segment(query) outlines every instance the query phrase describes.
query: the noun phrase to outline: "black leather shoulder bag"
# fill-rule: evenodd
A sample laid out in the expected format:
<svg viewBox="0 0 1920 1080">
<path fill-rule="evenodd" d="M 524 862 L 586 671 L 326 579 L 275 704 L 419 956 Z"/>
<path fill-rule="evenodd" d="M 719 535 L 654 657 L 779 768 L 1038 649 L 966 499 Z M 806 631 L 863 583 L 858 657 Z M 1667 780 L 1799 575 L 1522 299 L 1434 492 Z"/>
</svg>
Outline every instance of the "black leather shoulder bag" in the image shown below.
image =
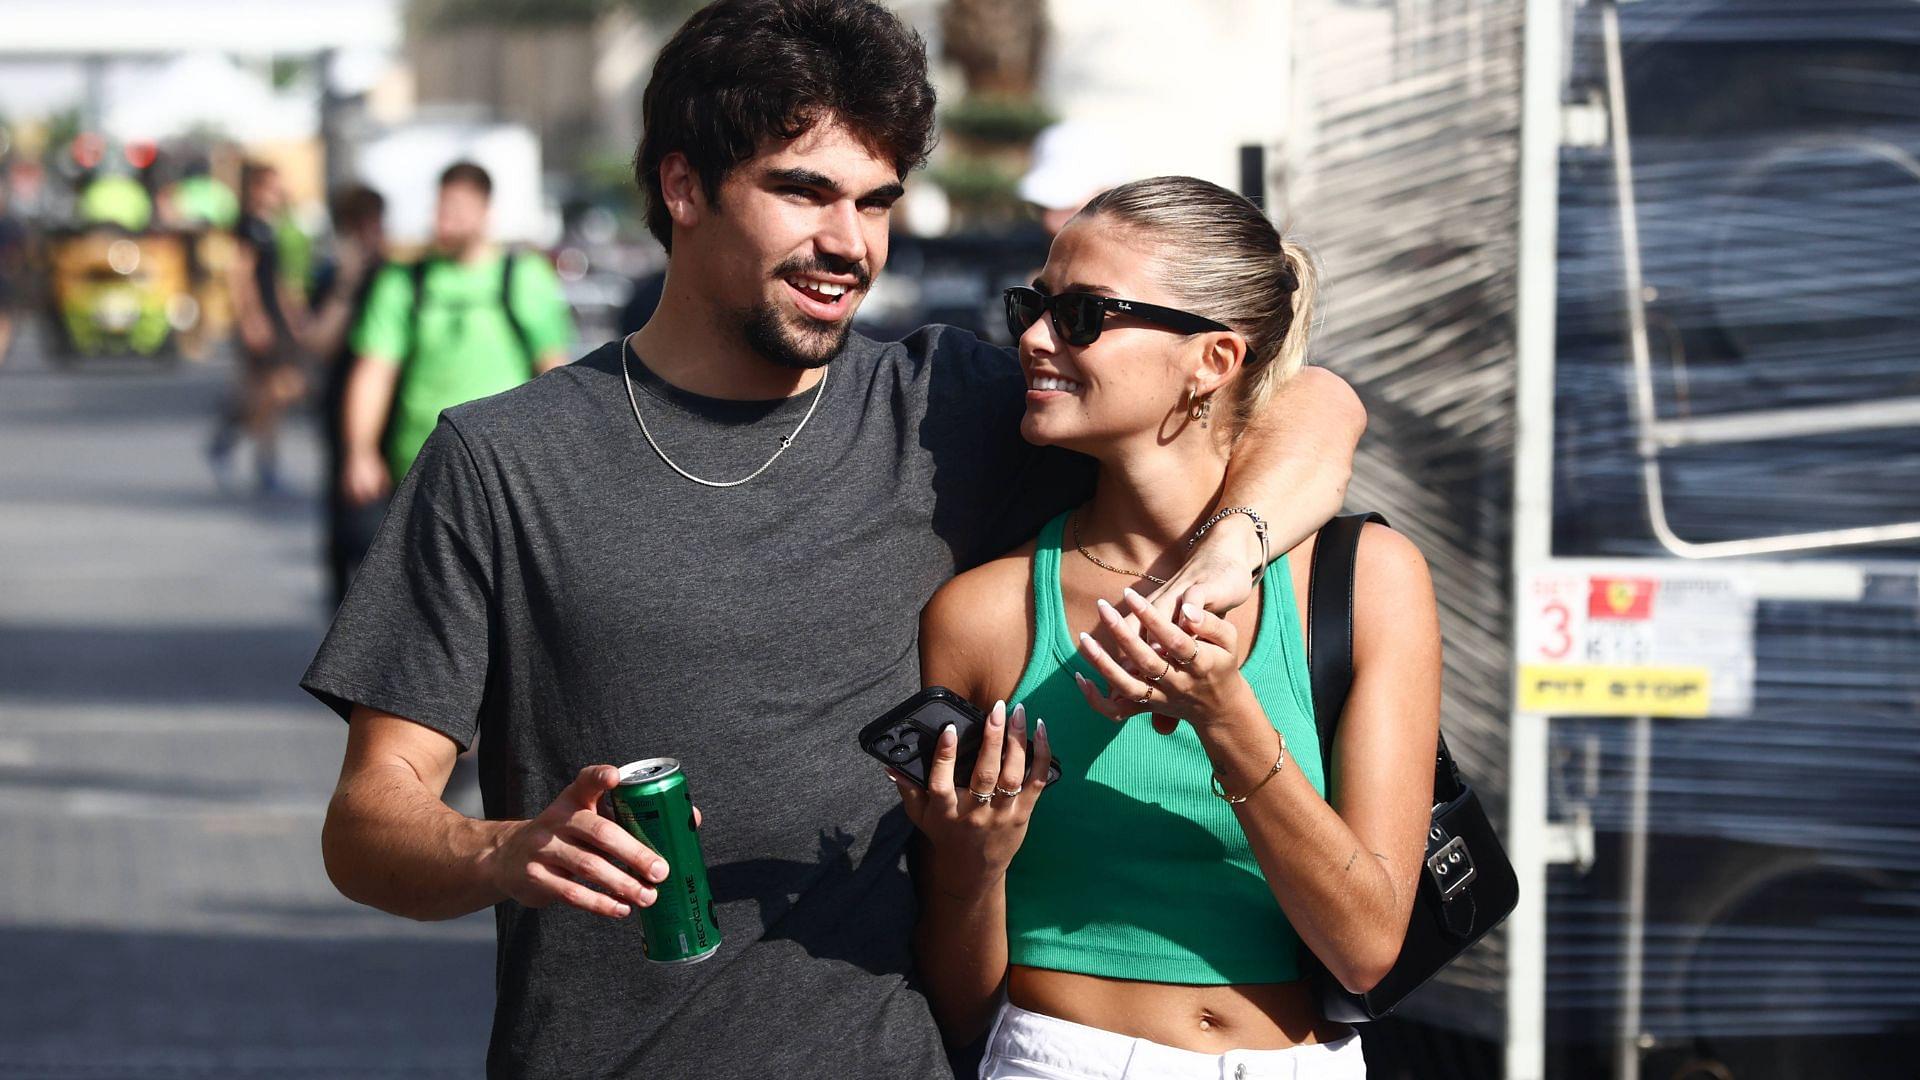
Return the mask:
<svg viewBox="0 0 1920 1080">
<path fill-rule="evenodd" d="M 1430 830 L 1408 929 L 1396 964 L 1380 983 L 1362 995 L 1349 992 L 1316 960 L 1309 964 L 1324 1013 L 1330 1020 L 1355 1024 L 1386 1016 L 1413 992 L 1502 921 L 1517 904 L 1518 884 L 1512 866 L 1471 786 L 1459 775 L 1443 737 L 1438 740 Z M 1324 772 L 1329 778 L 1337 729 L 1353 682 L 1353 601 L 1358 542 L 1366 522 L 1387 523 L 1378 513 L 1339 515 L 1321 529 L 1314 548 L 1308 594 L 1308 650 L 1314 706 Z"/>
</svg>

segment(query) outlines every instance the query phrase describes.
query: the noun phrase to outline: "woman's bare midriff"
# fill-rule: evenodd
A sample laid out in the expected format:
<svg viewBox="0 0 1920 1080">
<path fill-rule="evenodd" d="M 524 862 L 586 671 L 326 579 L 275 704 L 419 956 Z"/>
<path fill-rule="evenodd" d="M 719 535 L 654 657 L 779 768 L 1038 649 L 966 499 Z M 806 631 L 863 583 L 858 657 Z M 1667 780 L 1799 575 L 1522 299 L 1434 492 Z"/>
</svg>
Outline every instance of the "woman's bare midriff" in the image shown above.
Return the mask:
<svg viewBox="0 0 1920 1080">
<path fill-rule="evenodd" d="M 1008 996 L 1013 1005 L 1029 1011 L 1189 1051 L 1216 1055 L 1234 1049 L 1262 1050 L 1336 1041 L 1352 1032 L 1348 1026 L 1324 1020 L 1309 985 L 1304 982 L 1201 986 L 1139 982 L 1015 965 L 1009 971 Z"/>
</svg>

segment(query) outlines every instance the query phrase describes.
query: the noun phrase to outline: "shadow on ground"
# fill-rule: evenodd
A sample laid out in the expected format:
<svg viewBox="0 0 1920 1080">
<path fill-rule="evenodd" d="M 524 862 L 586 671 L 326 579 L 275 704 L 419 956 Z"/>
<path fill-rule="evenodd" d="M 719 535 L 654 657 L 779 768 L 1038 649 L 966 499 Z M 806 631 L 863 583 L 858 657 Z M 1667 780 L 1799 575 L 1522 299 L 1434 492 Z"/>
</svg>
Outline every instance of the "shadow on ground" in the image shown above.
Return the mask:
<svg viewBox="0 0 1920 1080">
<path fill-rule="evenodd" d="M 0 929 L 0 1002 L 0 1076 L 237 1078 L 286 1076 L 467 1077 L 481 1075 L 493 1001 L 492 948 L 480 941 L 348 940 L 225 937 L 60 930 Z"/>
<path fill-rule="evenodd" d="M 143 708 L 200 704 L 242 710 L 251 705 L 296 705 L 310 701 L 296 686 L 323 633 L 311 622 L 287 625 L 147 624 L 124 627 L 11 622 L 0 624 L 0 674 L 8 704 L 115 705 Z"/>
</svg>

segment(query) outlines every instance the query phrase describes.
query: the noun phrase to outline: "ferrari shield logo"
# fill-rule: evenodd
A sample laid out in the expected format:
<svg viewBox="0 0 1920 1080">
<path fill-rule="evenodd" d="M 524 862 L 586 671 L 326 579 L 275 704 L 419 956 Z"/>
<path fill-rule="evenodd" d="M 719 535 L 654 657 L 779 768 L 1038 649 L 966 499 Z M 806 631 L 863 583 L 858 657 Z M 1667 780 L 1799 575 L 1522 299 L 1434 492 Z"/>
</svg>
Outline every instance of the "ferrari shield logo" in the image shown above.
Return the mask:
<svg viewBox="0 0 1920 1080">
<path fill-rule="evenodd" d="M 1593 577 L 1590 584 L 1589 616 L 1595 618 L 1644 620 L 1652 617 L 1652 605 L 1656 584 L 1654 579 Z"/>
</svg>

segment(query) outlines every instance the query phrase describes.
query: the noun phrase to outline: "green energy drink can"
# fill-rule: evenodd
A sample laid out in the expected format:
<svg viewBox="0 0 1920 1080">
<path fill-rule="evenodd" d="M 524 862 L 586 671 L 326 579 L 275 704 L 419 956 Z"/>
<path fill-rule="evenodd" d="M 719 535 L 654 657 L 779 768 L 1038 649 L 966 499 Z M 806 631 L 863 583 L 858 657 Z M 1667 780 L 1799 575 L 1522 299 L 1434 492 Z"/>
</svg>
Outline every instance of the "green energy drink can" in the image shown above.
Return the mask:
<svg viewBox="0 0 1920 1080">
<path fill-rule="evenodd" d="M 670 876 L 658 885 L 655 904 L 639 909 L 646 960 L 664 964 L 690 964 L 709 958 L 720 948 L 721 937 L 684 771 L 676 759 L 663 757 L 637 761 L 621 767 L 619 785 L 608 795 L 614 819 L 667 862 Z"/>
</svg>

